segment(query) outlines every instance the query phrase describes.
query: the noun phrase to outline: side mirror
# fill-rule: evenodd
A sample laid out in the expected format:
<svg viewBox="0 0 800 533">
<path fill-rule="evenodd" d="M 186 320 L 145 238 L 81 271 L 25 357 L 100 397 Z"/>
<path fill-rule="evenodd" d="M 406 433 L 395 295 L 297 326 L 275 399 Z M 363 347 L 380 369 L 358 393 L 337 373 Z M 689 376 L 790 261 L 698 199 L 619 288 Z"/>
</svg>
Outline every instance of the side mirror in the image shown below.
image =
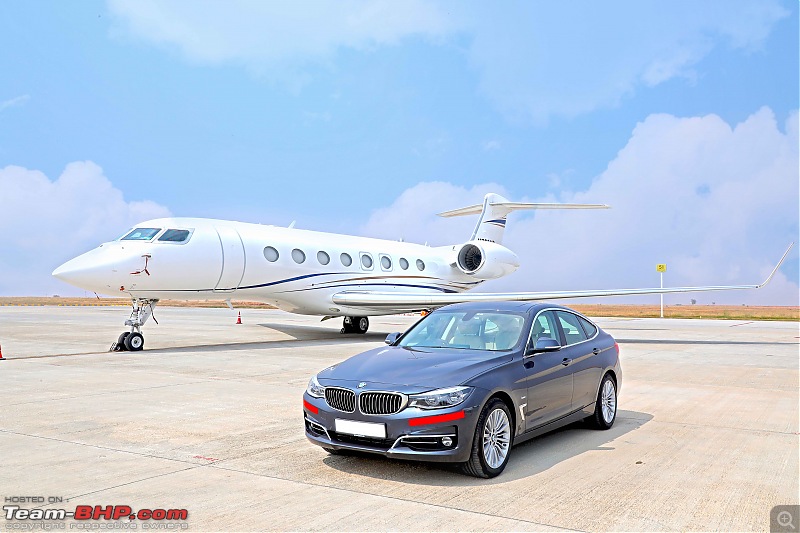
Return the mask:
<svg viewBox="0 0 800 533">
<path fill-rule="evenodd" d="M 527 355 L 538 353 L 547 352 L 552 352 L 560 350 L 561 348 L 560 342 L 550 337 L 542 337 L 537 339 L 533 348 L 528 350 Z"/>
<path fill-rule="evenodd" d="M 397 332 L 388 335 L 385 340 L 385 343 L 389 345 L 393 345 L 402 334 L 403 333 Z"/>
</svg>

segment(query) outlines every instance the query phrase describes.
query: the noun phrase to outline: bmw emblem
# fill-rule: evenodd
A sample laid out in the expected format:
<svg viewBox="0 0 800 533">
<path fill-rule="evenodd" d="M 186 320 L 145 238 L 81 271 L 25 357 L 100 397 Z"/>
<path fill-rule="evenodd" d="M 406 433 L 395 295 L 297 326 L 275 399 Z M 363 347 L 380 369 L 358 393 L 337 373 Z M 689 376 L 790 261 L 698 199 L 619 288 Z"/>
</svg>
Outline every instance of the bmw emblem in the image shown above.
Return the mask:
<svg viewBox="0 0 800 533">
<path fill-rule="evenodd" d="M 363 388 L 368 384 L 365 382 L 361 382 L 358 384 L 358 388 Z"/>
</svg>

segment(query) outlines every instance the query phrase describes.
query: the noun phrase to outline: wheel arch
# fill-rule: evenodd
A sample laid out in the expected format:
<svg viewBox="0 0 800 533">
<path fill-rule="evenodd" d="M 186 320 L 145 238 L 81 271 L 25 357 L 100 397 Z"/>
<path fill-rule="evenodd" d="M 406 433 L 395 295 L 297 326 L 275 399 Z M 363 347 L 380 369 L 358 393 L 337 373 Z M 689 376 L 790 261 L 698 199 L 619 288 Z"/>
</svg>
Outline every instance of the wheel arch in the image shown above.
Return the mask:
<svg viewBox="0 0 800 533">
<path fill-rule="evenodd" d="M 616 394 L 619 395 L 620 389 L 619 384 L 619 380 L 617 372 L 614 367 L 607 367 L 602 373 L 601 378 L 597 381 L 595 393 L 594 397 L 595 401 L 598 396 L 600 392 L 600 388 L 606 376 L 610 375 L 612 380 L 614 381 L 614 386 L 616 390 Z"/>
<path fill-rule="evenodd" d="M 491 400 L 497 398 L 504 402 L 508 408 L 511 415 L 511 424 L 514 429 L 512 432 L 512 439 L 516 436 L 517 420 L 517 416 L 518 414 L 512 398 L 508 393 L 502 390 L 498 390 L 488 396 L 481 409 L 485 408 Z"/>
</svg>

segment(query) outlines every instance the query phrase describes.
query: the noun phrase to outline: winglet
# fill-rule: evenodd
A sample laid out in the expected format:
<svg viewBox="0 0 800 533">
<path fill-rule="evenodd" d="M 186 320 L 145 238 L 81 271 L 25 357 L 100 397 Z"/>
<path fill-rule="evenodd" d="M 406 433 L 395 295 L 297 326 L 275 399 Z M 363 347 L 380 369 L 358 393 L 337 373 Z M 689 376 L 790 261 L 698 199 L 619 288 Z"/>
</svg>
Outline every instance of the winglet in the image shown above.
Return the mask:
<svg viewBox="0 0 800 533">
<path fill-rule="evenodd" d="M 763 287 L 769 283 L 784 261 L 793 247 L 795 243 L 793 241 L 787 249 L 775 267 L 765 281 L 761 284 L 756 287 L 758 288 Z"/>
</svg>

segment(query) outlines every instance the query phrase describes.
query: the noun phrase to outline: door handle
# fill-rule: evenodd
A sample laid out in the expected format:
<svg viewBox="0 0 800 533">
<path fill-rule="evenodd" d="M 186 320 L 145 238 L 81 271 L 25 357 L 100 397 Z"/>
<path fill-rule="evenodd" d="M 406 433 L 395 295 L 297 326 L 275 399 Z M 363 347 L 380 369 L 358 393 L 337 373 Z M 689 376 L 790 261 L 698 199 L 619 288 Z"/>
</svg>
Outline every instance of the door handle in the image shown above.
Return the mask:
<svg viewBox="0 0 800 533">
<path fill-rule="evenodd" d="M 568 358 L 564 358 L 562 361 L 562 365 L 567 366 L 572 362 L 572 359 Z"/>
<path fill-rule="evenodd" d="M 595 356 L 596 355 L 600 352 L 599 348 L 595 348 L 597 347 L 593 348 L 592 352 Z"/>
</svg>

